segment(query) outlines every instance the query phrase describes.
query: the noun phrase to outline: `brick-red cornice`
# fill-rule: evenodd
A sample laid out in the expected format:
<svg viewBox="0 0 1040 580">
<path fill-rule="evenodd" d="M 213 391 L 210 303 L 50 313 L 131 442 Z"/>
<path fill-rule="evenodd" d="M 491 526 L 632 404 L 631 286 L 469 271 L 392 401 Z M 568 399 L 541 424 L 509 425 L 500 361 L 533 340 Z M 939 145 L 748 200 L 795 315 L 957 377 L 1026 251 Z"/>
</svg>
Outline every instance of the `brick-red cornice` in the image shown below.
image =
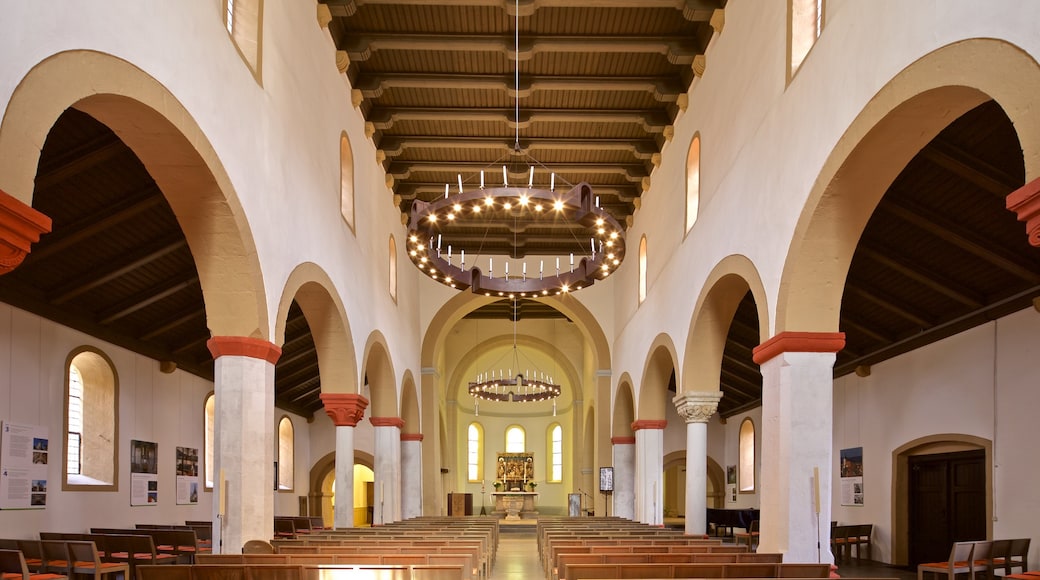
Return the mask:
<svg viewBox="0 0 1040 580">
<path fill-rule="evenodd" d="M 39 241 L 41 235 L 51 231 L 52 223 L 50 218 L 3 191 L 0 189 L 0 275 L 8 273 L 15 269 L 31 251 L 31 244 Z"/>
<path fill-rule="evenodd" d="M 631 436 L 616 436 L 611 438 L 611 445 L 633 445 L 635 442 L 635 437 Z"/>
<path fill-rule="evenodd" d="M 224 356 L 239 356 L 265 360 L 272 364 L 276 363 L 281 354 L 281 348 L 265 340 L 247 337 L 217 336 L 207 340 L 207 345 L 214 359 Z"/>
<path fill-rule="evenodd" d="M 822 332 L 781 332 L 755 348 L 753 352 L 753 359 L 755 363 L 760 365 L 783 353 L 790 352 L 821 353 L 836 353 L 845 347 L 845 334 L 841 332 L 832 333 Z"/>
<path fill-rule="evenodd" d="M 401 435 L 401 441 L 416 441 L 420 442 L 423 441 L 423 434 L 419 433 L 405 433 Z"/>
<path fill-rule="evenodd" d="M 634 421 L 631 425 L 632 430 L 635 431 L 646 429 L 665 429 L 667 425 L 667 420 L 645 420 L 640 420 Z"/>
<path fill-rule="evenodd" d="M 1030 244 L 1034 246 L 1040 247 L 1040 178 L 1037 178 L 1011 193 L 1006 198 L 1006 208 L 1016 213 L 1019 221 L 1026 222 L 1027 237 Z"/>
<path fill-rule="evenodd" d="M 378 427 L 386 426 L 402 428 L 404 427 L 404 421 L 398 417 L 371 417 L 370 420 L 373 426 Z"/>
</svg>

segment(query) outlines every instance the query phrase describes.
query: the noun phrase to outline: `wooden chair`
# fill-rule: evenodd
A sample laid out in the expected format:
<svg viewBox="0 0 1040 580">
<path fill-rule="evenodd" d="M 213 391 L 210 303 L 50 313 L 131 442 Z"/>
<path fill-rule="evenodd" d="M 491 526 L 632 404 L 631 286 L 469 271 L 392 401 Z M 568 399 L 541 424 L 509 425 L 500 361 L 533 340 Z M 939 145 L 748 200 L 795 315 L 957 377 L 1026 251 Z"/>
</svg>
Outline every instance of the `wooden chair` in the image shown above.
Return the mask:
<svg viewBox="0 0 1040 580">
<path fill-rule="evenodd" d="M 840 563 L 846 560 L 846 557 L 851 557 L 848 548 L 848 536 L 853 526 L 835 525 L 831 525 L 831 535 L 830 544 L 835 563 Z"/>
<path fill-rule="evenodd" d="M 40 572 L 50 573 L 68 576 L 70 572 L 69 558 L 65 540 L 41 540 L 39 543 L 41 547 L 42 555 L 42 564 L 40 568 Z"/>
<path fill-rule="evenodd" d="M 759 520 L 756 519 L 751 521 L 749 527 L 745 532 L 735 533 L 734 536 L 738 545 L 746 541 L 749 551 L 754 551 L 760 535 L 759 528 Z"/>
<path fill-rule="evenodd" d="M 992 553 L 992 541 L 977 541 L 975 545 L 971 563 L 972 571 L 971 575 L 973 580 L 977 580 L 980 576 L 984 578 L 991 578 L 993 574 L 994 565 Z"/>
<path fill-rule="evenodd" d="M 1028 564 L 1028 556 L 1031 538 L 1020 538 L 1018 539 L 1012 539 L 1010 549 L 1009 556 L 1005 564 L 1005 570 L 1009 575 L 1013 568 L 1020 568 L 1023 573 L 1029 569 Z"/>
<path fill-rule="evenodd" d="M 68 577 L 62 575 L 47 573 L 32 573 L 30 572 L 25 559 L 21 551 L 17 550 L 0 549 L 0 572 L 5 580 L 64 580 Z"/>
<path fill-rule="evenodd" d="M 42 547 L 39 540 L 17 540 L 17 549 L 22 552 L 28 567 L 31 572 L 45 572 L 43 565 Z"/>
<path fill-rule="evenodd" d="M 93 541 L 67 541 L 66 545 L 70 567 L 70 575 L 74 574 L 91 575 L 95 580 L 99 580 L 107 574 L 122 574 L 124 578 L 129 578 L 129 564 L 116 562 L 102 562 Z"/>
<path fill-rule="evenodd" d="M 956 542 L 952 546 L 948 562 L 925 563 L 918 565 L 918 580 L 923 580 L 925 571 L 938 575 L 943 574 L 947 575 L 948 580 L 955 580 L 956 574 L 972 574 L 972 562 L 975 546 L 975 542 Z"/>
<path fill-rule="evenodd" d="M 850 530 L 846 537 L 846 548 L 850 561 L 852 557 L 852 549 L 855 548 L 856 552 L 856 558 L 863 561 L 862 551 L 865 546 L 867 553 L 867 560 L 871 560 L 871 548 L 872 524 L 859 524 L 861 525 L 849 526 Z"/>
</svg>

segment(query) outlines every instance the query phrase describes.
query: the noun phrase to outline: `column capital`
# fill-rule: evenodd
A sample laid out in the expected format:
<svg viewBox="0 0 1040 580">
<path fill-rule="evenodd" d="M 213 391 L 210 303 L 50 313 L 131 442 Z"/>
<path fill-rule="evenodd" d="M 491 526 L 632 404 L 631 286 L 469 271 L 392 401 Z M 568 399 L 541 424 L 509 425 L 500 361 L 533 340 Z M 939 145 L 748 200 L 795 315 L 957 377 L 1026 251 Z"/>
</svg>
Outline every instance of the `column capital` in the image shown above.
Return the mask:
<svg viewBox="0 0 1040 580">
<path fill-rule="evenodd" d="M 398 417 L 370 417 L 370 421 L 374 427 L 382 427 L 387 426 L 400 428 L 404 428 L 404 420 Z"/>
<path fill-rule="evenodd" d="M 635 445 L 635 436 L 616 436 L 611 438 L 611 445 Z"/>
<path fill-rule="evenodd" d="M 362 418 L 369 401 L 362 395 L 350 393 L 322 393 L 320 396 L 326 412 L 336 426 L 342 426 L 355 427 Z"/>
<path fill-rule="evenodd" d="M 683 417 L 686 423 L 706 423 L 716 413 L 719 401 L 723 395 L 722 391 L 704 392 L 686 391 L 673 398 L 678 414 Z"/>
<path fill-rule="evenodd" d="M 785 331 L 774 336 L 753 349 L 753 359 L 755 363 L 761 365 L 781 354 L 789 352 L 822 353 L 836 353 L 845 347 L 845 332 L 801 332 Z"/>
<path fill-rule="evenodd" d="M 214 360 L 223 356 L 238 356 L 265 360 L 271 364 L 275 364 L 282 353 L 281 348 L 266 340 L 248 337 L 215 336 L 207 341 L 207 346 L 213 356 Z"/>
<path fill-rule="evenodd" d="M 52 223 L 49 217 L 3 191 L 0 189 L 0 275 L 8 273 L 15 269 L 25 258 L 30 252 L 32 243 L 38 242 L 41 235 L 51 231 Z"/>
<path fill-rule="evenodd" d="M 635 431 L 646 429 L 657 429 L 662 430 L 666 428 L 667 424 L 667 420 L 649 420 L 646 419 L 634 421 L 631 425 L 632 430 Z"/>
<path fill-rule="evenodd" d="M 403 433 L 401 436 L 401 441 L 415 441 L 419 442 L 423 441 L 424 437 L 422 433 Z"/>
<path fill-rule="evenodd" d="M 1040 178 L 1037 178 L 1009 194 L 1006 198 L 1006 208 L 1016 213 L 1019 221 L 1026 222 L 1026 227 L 1029 244 L 1040 247 Z"/>
</svg>

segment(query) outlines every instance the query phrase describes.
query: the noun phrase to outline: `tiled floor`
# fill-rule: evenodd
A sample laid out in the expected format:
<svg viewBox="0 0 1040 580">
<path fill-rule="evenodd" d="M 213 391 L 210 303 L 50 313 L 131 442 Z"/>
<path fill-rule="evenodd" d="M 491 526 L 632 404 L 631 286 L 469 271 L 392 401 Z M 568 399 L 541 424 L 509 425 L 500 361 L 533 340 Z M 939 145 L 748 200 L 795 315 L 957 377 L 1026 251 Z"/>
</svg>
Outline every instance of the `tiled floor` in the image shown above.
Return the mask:
<svg viewBox="0 0 1040 580">
<path fill-rule="evenodd" d="M 528 532 L 511 531 L 500 535 L 499 546 L 495 565 L 488 580 L 531 580 L 543 578 L 543 572 L 538 557 L 535 532 Z M 916 580 L 916 573 L 900 568 L 891 567 L 878 562 L 868 562 L 864 563 L 851 563 L 840 566 L 837 573 L 844 578 L 896 578 L 900 580 Z"/>
</svg>

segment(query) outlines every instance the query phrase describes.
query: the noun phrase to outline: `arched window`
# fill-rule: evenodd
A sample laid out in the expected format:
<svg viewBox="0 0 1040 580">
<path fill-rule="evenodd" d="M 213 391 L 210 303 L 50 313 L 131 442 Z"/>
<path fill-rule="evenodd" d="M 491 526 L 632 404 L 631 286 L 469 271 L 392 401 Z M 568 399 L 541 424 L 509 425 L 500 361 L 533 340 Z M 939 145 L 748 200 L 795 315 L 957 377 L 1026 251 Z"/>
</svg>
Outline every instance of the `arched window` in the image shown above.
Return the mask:
<svg viewBox="0 0 1040 580">
<path fill-rule="evenodd" d="M 467 447 L 467 475 L 468 481 L 472 482 L 481 481 L 483 478 L 483 429 L 481 425 L 474 422 L 469 425 L 467 432 L 468 436 Z"/>
<path fill-rule="evenodd" d="M 236 48 L 258 82 L 261 80 L 261 51 L 263 0 L 223 0 L 222 18 L 226 29 L 231 37 Z"/>
<path fill-rule="evenodd" d="M 66 389 L 64 421 L 66 447 L 63 484 L 63 489 L 117 490 L 118 399 L 118 382 L 114 367 L 110 360 L 99 351 L 83 347 L 72 353 L 67 360 L 65 376 Z"/>
<path fill-rule="evenodd" d="M 294 487 L 294 434 L 292 422 L 288 417 L 284 417 L 279 421 L 278 428 L 278 490 L 291 491 Z"/>
<path fill-rule="evenodd" d="M 214 443 L 215 432 L 214 428 L 215 422 L 215 396 L 212 392 L 206 398 L 204 406 L 205 420 L 204 449 L 204 467 L 205 489 L 213 490 L 215 477 L 215 466 Z"/>
<path fill-rule="evenodd" d="M 756 451 L 755 428 L 751 418 L 745 418 L 742 422 L 739 429 L 738 450 L 739 459 L 738 468 L 738 482 L 740 492 L 755 492 L 755 473 Z"/>
<path fill-rule="evenodd" d="M 549 429 L 549 437 L 547 438 L 549 442 L 549 476 L 548 480 L 551 482 L 561 482 L 563 469 L 563 442 L 562 427 L 558 424 L 552 424 Z"/>
<path fill-rule="evenodd" d="M 340 196 L 341 216 L 353 233 L 354 230 L 354 195 L 353 162 L 352 151 L 349 140 L 345 132 L 342 132 L 340 142 Z"/>
<path fill-rule="evenodd" d="M 526 449 L 526 438 L 524 429 L 522 427 L 514 425 L 507 428 L 505 436 L 506 440 L 506 452 L 513 453 L 523 453 Z"/>
<path fill-rule="evenodd" d="M 396 243 L 392 234 L 389 239 L 389 292 L 392 299 L 396 302 L 397 298 L 397 258 Z"/>
<path fill-rule="evenodd" d="M 647 293 L 647 243 L 645 234 L 641 239 L 639 245 L 639 258 L 638 265 L 639 269 L 638 276 L 638 300 L 640 304 L 645 300 Z"/>
<path fill-rule="evenodd" d="M 788 0 L 788 9 L 789 37 L 788 48 L 788 79 L 793 78 L 821 33 L 824 20 L 824 0 Z"/>
<path fill-rule="evenodd" d="M 686 167 L 687 175 L 686 191 L 685 226 L 685 232 L 689 232 L 697 220 L 699 208 L 700 196 L 700 136 L 696 135 L 691 143 L 688 154 Z"/>
</svg>

